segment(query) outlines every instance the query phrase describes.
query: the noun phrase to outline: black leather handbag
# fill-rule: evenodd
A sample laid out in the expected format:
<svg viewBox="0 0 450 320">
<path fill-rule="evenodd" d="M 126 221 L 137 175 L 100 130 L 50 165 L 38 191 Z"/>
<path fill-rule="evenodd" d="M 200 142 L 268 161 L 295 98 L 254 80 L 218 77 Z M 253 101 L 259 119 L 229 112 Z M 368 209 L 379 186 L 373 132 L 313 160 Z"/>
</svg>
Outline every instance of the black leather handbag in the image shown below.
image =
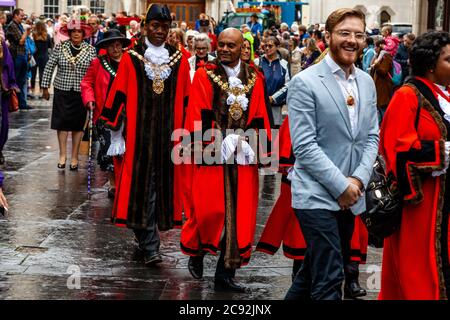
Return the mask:
<svg viewBox="0 0 450 320">
<path fill-rule="evenodd" d="M 366 226 L 369 233 L 375 237 L 383 239 L 393 234 L 400 227 L 402 211 L 402 198 L 397 187 L 397 183 L 392 173 L 386 175 L 384 161 L 381 155 L 378 155 L 373 167 L 372 175 L 366 189 L 366 211 L 361 216 L 362 221 Z"/>
<path fill-rule="evenodd" d="M 366 190 L 366 212 L 361 214 L 361 218 L 369 233 L 373 236 L 379 239 L 383 239 L 391 235 L 400 228 L 403 204 L 403 197 L 398 188 L 396 179 L 392 173 L 386 174 L 384 158 L 380 155 L 378 155 L 373 167 L 373 171 Z M 415 128 L 417 132 L 419 122 L 420 110 L 422 105 L 421 100 L 421 95 L 419 92 L 418 97 L 418 106 L 415 121 Z"/>
</svg>

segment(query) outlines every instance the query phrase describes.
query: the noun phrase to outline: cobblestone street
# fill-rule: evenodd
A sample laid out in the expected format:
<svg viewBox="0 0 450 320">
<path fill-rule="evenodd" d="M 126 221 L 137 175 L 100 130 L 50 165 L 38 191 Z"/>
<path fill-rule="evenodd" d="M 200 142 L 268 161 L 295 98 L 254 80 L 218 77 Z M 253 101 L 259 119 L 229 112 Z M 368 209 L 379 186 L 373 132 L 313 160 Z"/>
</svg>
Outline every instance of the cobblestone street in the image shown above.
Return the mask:
<svg viewBox="0 0 450 320">
<path fill-rule="evenodd" d="M 193 280 L 187 269 L 188 257 L 181 253 L 179 247 L 180 229 L 162 233 L 162 251 L 164 260 L 159 268 L 146 268 L 135 246 L 131 230 L 115 227 L 110 222 L 111 200 L 107 198 L 107 176 L 96 167 L 92 195 L 89 201 L 87 194 L 87 155 L 80 156 L 80 168 L 78 172 L 57 169 L 58 145 L 55 131 L 50 130 L 51 101 L 31 100 L 30 104 L 34 110 L 11 113 L 9 139 L 4 150 L 5 193 L 10 206 L 9 213 L 0 219 L 0 299 L 194 299 L 198 300 L 221 299 L 240 299 L 263 300 L 282 299 L 290 286 L 292 261 L 283 256 L 281 250 L 273 257 L 259 252 L 254 253 L 249 265 L 237 271 L 237 280 L 253 289 L 251 295 L 216 293 L 213 289 L 214 270 L 217 258 L 209 255 L 205 260 L 205 276 L 203 281 Z M 257 241 L 279 192 L 280 176 L 260 175 L 260 200 L 255 241 Z M 368 264 L 360 266 L 360 283 L 368 292 L 367 299 L 376 299 L 379 270 L 381 263 L 381 250 L 369 247 Z M 80 276 L 80 288 L 73 288 L 78 283 L 72 281 L 79 271 Z"/>
</svg>

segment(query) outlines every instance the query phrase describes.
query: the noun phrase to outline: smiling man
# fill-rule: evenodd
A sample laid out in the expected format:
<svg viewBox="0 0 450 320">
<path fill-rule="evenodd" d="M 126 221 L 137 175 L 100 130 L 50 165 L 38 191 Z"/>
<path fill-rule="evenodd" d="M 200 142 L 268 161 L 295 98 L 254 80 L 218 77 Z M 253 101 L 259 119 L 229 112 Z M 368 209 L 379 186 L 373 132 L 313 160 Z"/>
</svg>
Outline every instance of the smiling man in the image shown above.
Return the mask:
<svg viewBox="0 0 450 320">
<path fill-rule="evenodd" d="M 287 100 L 292 144 L 296 160 L 292 177 L 292 206 L 300 223 L 307 245 L 304 262 L 285 298 L 288 299 L 317 299 L 338 300 L 342 298 L 341 288 L 344 278 L 344 264 L 350 255 L 350 241 L 354 226 L 354 216 L 365 211 L 364 189 L 367 185 L 378 150 L 378 129 L 375 86 L 370 76 L 353 65 L 362 51 L 365 39 L 365 17 L 362 12 L 352 9 L 338 9 L 329 16 L 326 23 L 326 37 L 330 50 L 326 57 L 319 63 L 296 75 L 289 83 Z"/>
<path fill-rule="evenodd" d="M 189 132 L 206 137 L 208 132 L 212 129 L 225 135 L 223 142 L 220 138 L 202 142 L 205 152 L 218 140 L 222 143 L 216 150 L 222 150 L 221 161 L 216 162 L 200 161 L 193 174 L 192 193 L 192 211 L 181 232 L 181 251 L 189 256 L 188 269 L 194 278 L 201 279 L 203 275 L 203 259 L 207 252 L 217 255 L 217 251 L 221 251 L 217 264 L 214 282 L 216 291 L 248 292 L 249 289 L 234 282 L 236 269 L 248 264 L 251 255 L 256 223 L 256 215 L 258 204 L 258 180 L 257 149 L 251 150 L 251 146 L 245 141 L 243 132 L 247 130 L 260 133 L 262 129 L 266 129 L 270 137 L 270 124 L 264 98 L 264 80 L 255 67 L 243 63 L 240 58 L 243 39 L 238 29 L 227 28 L 219 35 L 217 52 L 218 58 L 205 64 L 197 70 L 194 76 L 187 109 L 185 127 Z"/>
</svg>

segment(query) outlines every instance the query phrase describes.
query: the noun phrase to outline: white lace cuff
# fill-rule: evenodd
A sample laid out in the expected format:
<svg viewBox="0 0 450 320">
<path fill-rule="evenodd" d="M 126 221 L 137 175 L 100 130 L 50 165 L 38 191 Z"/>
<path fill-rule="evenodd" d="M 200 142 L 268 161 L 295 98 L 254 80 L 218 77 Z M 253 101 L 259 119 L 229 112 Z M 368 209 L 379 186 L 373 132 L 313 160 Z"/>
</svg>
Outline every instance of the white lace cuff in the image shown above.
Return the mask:
<svg viewBox="0 0 450 320">
<path fill-rule="evenodd" d="M 291 181 L 292 181 L 292 177 L 294 170 L 294 169 L 295 168 L 291 167 L 286 171 L 288 172 L 287 177 L 288 180 Z"/>
<path fill-rule="evenodd" d="M 437 171 L 433 171 L 432 174 L 433 177 L 436 177 L 446 173 L 447 170 L 449 166 L 450 160 L 449 153 L 450 155 L 450 141 L 446 141 L 445 144 L 445 157 L 444 161 L 445 165 L 444 169 Z"/>
<path fill-rule="evenodd" d="M 111 144 L 107 152 L 108 157 L 109 156 L 120 156 L 124 154 L 126 150 L 125 145 L 125 141 L 123 137 L 123 124 L 122 124 L 119 130 L 115 131 L 114 130 L 110 130 L 111 134 Z"/>
</svg>

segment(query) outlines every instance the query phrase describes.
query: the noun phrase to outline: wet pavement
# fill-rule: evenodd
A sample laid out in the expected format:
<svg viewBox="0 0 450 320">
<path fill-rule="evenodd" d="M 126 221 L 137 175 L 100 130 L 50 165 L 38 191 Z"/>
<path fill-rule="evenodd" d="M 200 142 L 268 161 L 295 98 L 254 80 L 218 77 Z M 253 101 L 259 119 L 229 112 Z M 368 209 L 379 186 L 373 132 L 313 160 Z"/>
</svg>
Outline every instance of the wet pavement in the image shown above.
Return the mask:
<svg viewBox="0 0 450 320">
<path fill-rule="evenodd" d="M 290 286 L 292 261 L 283 256 L 281 250 L 273 257 L 256 251 L 253 255 L 249 265 L 237 271 L 236 280 L 252 288 L 252 294 L 215 293 L 213 287 L 213 279 L 217 258 L 209 255 L 205 258 L 204 280 L 199 281 L 192 278 L 187 269 L 187 257 L 180 252 L 179 245 L 180 229 L 162 233 L 161 249 L 165 261 L 157 268 L 148 268 L 143 265 L 140 253 L 136 249 L 131 230 L 116 227 L 110 224 L 112 201 L 107 198 L 107 176 L 96 167 L 92 193 L 89 201 L 87 193 L 87 156 L 80 156 L 80 168 L 78 172 L 57 169 L 58 147 L 56 132 L 50 129 L 51 102 L 31 99 L 30 104 L 35 110 L 17 112 L 10 115 L 10 137 L 4 149 L 5 163 L 2 169 L 6 176 L 4 190 L 10 206 L 9 215 L 0 218 L 0 299 L 193 299 L 197 300 L 216 299 L 239 299 L 262 300 L 282 299 Z M 279 192 L 280 176 L 260 175 L 260 199 L 255 240 L 258 240 Z M 382 250 L 369 248 L 367 265 L 360 266 L 360 282 L 369 292 L 367 299 L 376 299 Z"/>
</svg>

